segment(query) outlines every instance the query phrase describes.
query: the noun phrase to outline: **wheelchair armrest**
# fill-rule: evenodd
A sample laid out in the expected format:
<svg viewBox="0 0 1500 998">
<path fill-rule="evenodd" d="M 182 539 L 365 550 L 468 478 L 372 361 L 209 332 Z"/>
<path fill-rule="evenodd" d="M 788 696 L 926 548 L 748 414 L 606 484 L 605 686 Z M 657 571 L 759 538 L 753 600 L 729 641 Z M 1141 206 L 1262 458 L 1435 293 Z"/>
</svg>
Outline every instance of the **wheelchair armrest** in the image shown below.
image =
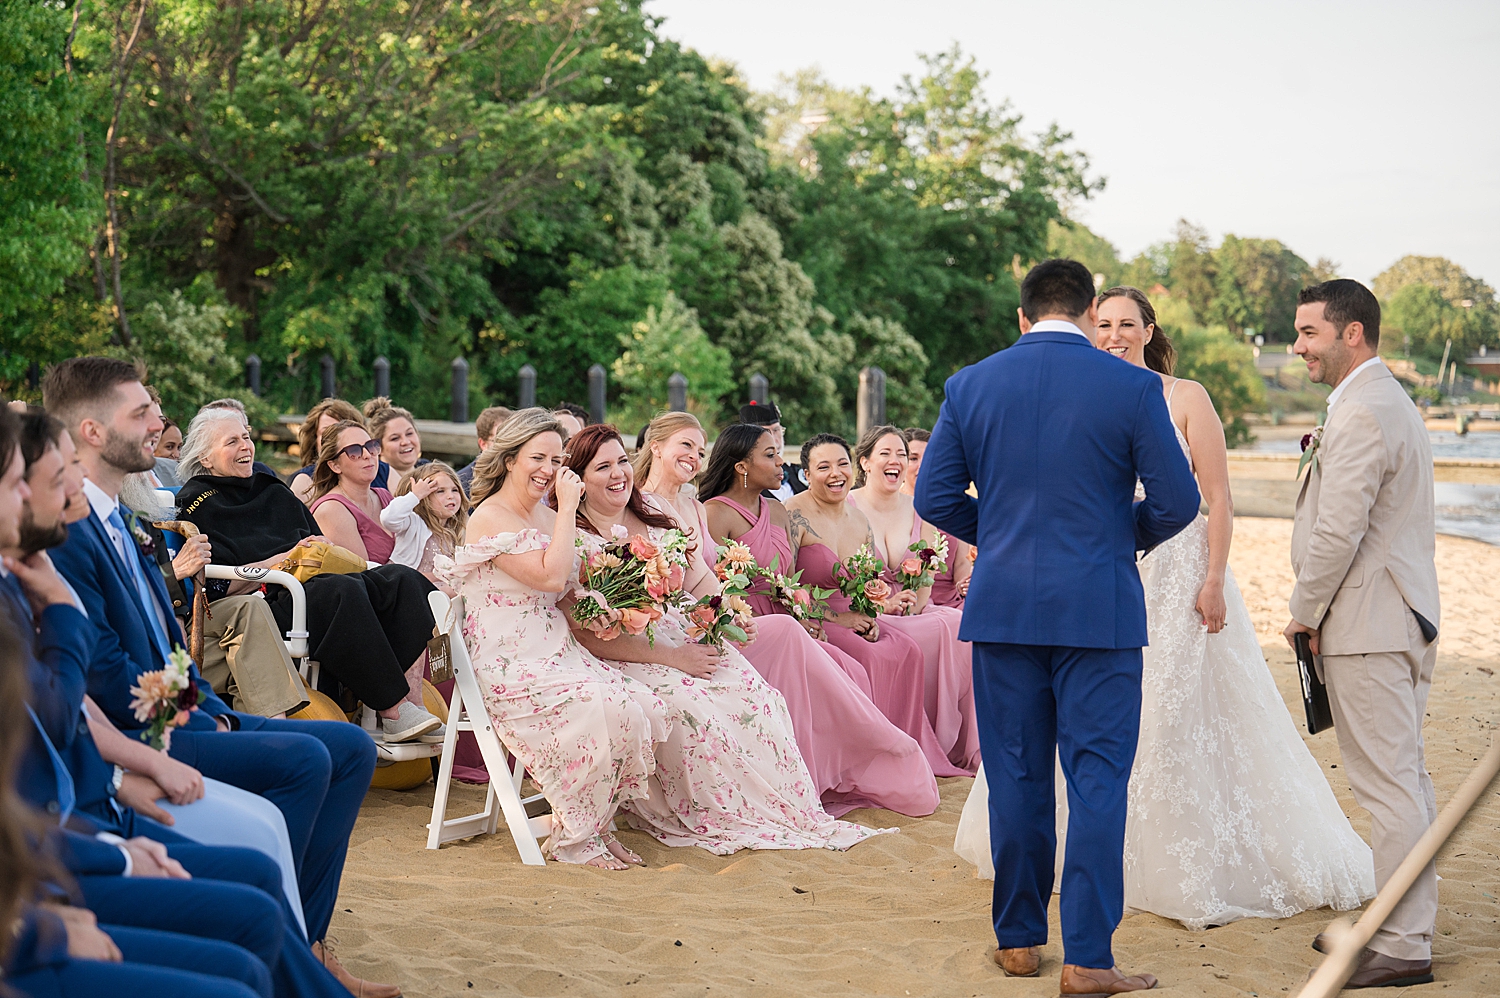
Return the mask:
<svg viewBox="0 0 1500 998">
<path fill-rule="evenodd" d="M 292 575 L 286 572 L 252 566 L 240 566 L 208 565 L 205 569 L 206 578 L 279 585 L 288 589 L 292 596 L 292 614 L 291 629 L 286 632 L 288 654 L 295 660 L 308 657 L 307 604 L 304 585 Z"/>
</svg>

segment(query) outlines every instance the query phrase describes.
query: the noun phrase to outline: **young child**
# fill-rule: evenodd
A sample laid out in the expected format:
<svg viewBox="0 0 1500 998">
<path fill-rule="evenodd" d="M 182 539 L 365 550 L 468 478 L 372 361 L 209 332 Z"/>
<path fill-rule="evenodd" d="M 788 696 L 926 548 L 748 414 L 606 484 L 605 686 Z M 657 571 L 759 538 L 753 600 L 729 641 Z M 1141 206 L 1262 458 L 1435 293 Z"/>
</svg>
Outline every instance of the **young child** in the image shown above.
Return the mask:
<svg viewBox="0 0 1500 998">
<path fill-rule="evenodd" d="M 453 469 L 445 463 L 435 461 L 414 468 L 399 484 L 393 500 L 380 514 L 381 524 L 397 538 L 390 562 L 414 568 L 432 580 L 433 560 L 438 553 L 451 556 L 463 539 L 467 521 L 467 498 Z"/>
</svg>

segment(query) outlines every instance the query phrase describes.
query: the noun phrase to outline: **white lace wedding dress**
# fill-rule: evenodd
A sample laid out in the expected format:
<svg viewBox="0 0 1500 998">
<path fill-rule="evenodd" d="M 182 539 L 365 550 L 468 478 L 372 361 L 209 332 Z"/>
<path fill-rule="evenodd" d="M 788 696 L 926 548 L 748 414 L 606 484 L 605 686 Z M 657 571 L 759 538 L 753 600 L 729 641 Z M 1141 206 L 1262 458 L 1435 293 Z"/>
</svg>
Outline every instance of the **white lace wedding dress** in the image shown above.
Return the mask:
<svg viewBox="0 0 1500 998">
<path fill-rule="evenodd" d="M 1194 606 L 1208 569 L 1207 520 L 1202 516 L 1140 561 L 1151 645 L 1144 650 L 1142 715 L 1138 748 L 1130 782 L 1124 854 L 1126 909 L 1157 913 L 1197 930 L 1247 917 L 1279 918 L 1322 906 L 1351 910 L 1376 893 L 1371 849 L 1356 835 L 1298 732 L 1267 667 L 1242 596 L 1229 568 L 1225 575 L 1226 625 L 1219 634 L 1208 635 Z M 960 820 L 954 849 L 992 879 L 987 792 L 982 767 Z M 1058 771 L 1058 866 L 1060 870 L 1066 824 L 1066 798 Z M 1191 459 L 1187 443 L 1179 430 L 1179 440 Z"/>
</svg>

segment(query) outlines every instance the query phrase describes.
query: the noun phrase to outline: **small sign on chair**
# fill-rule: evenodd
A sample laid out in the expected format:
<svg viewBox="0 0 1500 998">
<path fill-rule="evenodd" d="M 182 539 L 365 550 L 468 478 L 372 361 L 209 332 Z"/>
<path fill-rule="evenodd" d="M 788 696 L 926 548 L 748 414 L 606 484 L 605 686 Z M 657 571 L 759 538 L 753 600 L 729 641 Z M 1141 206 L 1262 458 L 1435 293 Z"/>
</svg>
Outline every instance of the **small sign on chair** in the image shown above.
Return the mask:
<svg viewBox="0 0 1500 998">
<path fill-rule="evenodd" d="M 455 676 L 451 655 L 450 638 L 447 633 L 440 633 L 428 642 L 427 649 L 430 672 L 430 681 L 435 685 L 452 680 Z"/>
</svg>

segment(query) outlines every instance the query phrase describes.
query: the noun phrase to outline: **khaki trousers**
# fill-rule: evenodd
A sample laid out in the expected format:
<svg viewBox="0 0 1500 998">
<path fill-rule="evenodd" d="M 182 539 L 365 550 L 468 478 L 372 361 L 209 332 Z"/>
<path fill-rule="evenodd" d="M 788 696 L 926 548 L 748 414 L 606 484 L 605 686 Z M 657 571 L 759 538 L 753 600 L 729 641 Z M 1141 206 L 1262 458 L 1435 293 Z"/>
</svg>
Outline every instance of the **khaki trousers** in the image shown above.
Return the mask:
<svg viewBox="0 0 1500 998">
<path fill-rule="evenodd" d="M 1425 765 L 1422 729 L 1438 645 L 1426 643 L 1414 616 L 1407 612 L 1409 650 L 1362 655 L 1322 656 L 1322 667 L 1346 773 L 1357 802 L 1371 813 L 1376 886 L 1382 887 L 1436 817 L 1434 787 Z M 1429 961 L 1438 900 L 1435 866 L 1429 864 L 1369 944 L 1370 949 L 1399 960 Z"/>
<path fill-rule="evenodd" d="M 201 671 L 206 681 L 237 710 L 263 716 L 272 716 L 295 709 L 309 701 L 304 686 L 287 652 L 278 626 L 265 600 L 258 595 L 224 597 L 210 605 L 211 618 L 204 619 L 204 660 Z"/>
</svg>

